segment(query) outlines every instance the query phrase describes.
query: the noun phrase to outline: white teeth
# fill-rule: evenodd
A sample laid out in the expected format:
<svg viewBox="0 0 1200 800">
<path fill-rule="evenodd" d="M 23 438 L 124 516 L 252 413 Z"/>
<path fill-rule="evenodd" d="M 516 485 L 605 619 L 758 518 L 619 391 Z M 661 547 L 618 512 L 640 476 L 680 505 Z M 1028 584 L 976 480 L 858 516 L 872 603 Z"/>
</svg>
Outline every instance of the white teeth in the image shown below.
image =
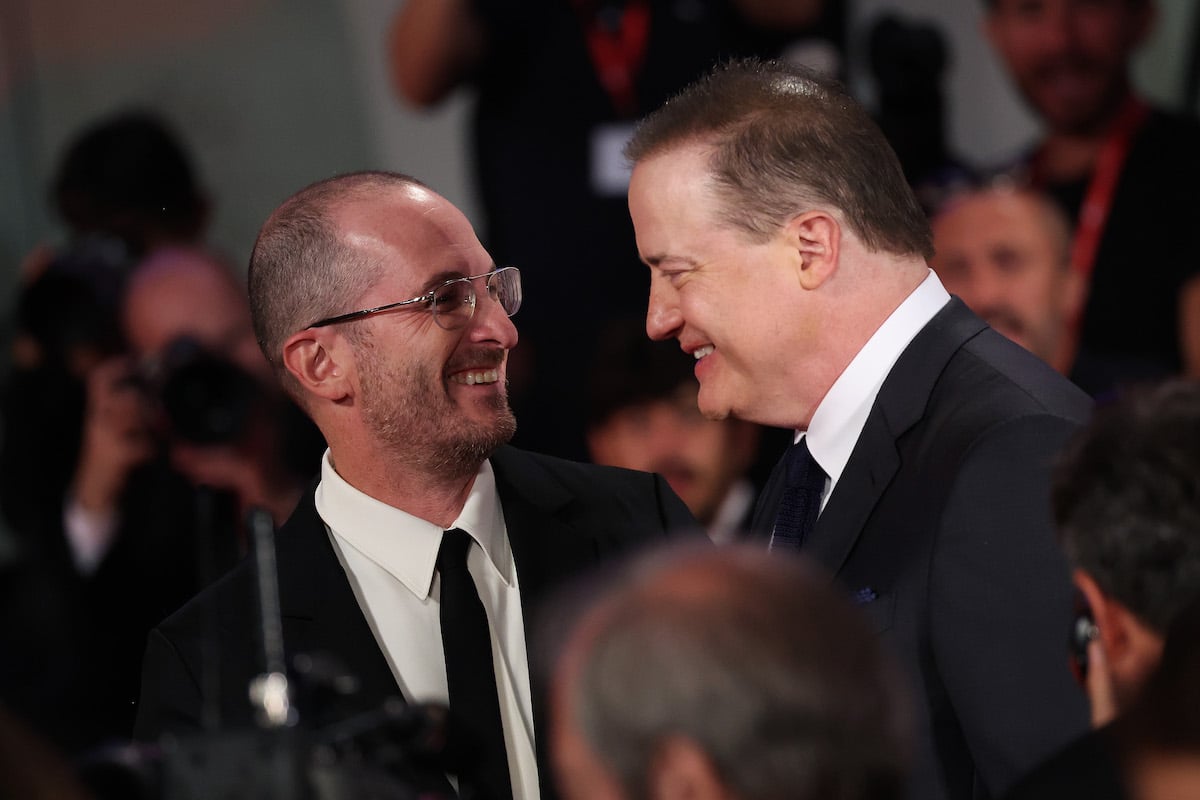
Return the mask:
<svg viewBox="0 0 1200 800">
<path fill-rule="evenodd" d="M 499 373 L 497 369 L 474 372 L 458 373 L 451 376 L 451 381 L 466 385 L 471 385 L 489 383 L 493 383 L 499 380 Z"/>
<path fill-rule="evenodd" d="M 715 349 L 713 345 L 707 345 L 692 352 L 696 361 L 712 353 Z"/>
</svg>

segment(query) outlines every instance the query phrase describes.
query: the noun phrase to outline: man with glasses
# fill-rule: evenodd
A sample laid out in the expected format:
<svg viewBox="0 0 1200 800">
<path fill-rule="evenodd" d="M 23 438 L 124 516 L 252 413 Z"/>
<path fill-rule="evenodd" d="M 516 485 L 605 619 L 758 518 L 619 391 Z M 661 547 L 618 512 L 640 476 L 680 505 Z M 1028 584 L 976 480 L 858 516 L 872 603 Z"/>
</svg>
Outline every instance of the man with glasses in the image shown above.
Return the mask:
<svg viewBox="0 0 1200 800">
<path fill-rule="evenodd" d="M 659 476 L 580 465 L 507 447 L 516 425 L 506 397 L 507 355 L 519 338 L 510 317 L 522 304 L 519 269 L 494 265 L 462 213 L 419 182 L 405 176 L 373 172 L 337 177 L 312 185 L 286 201 L 264 224 L 250 260 L 249 291 L 258 342 L 285 387 L 318 425 L 329 444 L 318 483 L 279 532 L 277 557 L 283 641 L 288 654 L 333 655 L 361 688 L 337 703 L 337 717 L 378 708 L 390 697 L 449 705 L 445 767 L 461 795 L 479 798 L 534 798 L 550 783 L 537 755 L 542 744 L 542 701 L 531 688 L 526 635 L 541 602 L 554 585 L 625 549 L 696 527 L 684 506 Z M 151 633 L 137 731 L 139 739 L 198 729 L 204 701 L 214 702 L 225 728 L 252 724 L 246 686 L 263 668 L 256 654 L 253 571 L 245 564 Z M 205 657 L 218 664 L 219 697 L 203 698 Z M 301 719 L 319 725 L 332 703 L 300 706 Z M 431 788 L 450 791 L 440 774 Z M 207 619 L 220 634 L 206 637 Z"/>
<path fill-rule="evenodd" d="M 641 124 L 626 150 L 634 165 L 628 197 L 640 254 L 651 271 L 647 329 L 653 339 L 673 339 L 696 359 L 699 409 L 711 418 L 734 417 L 796 430 L 796 442 L 761 493 L 752 527 L 773 551 L 796 550 L 822 563 L 854 595 L 906 669 L 915 700 L 913 799 L 997 797 L 1026 769 L 1086 727 L 1086 711 L 1067 668 L 1064 641 L 1071 617 L 1071 589 L 1066 562 L 1054 543 L 1048 503 L 1049 467 L 1057 448 L 1089 413 L 1089 398 L 1041 361 L 991 329 L 946 291 L 927 263 L 932 251 L 929 224 L 880 130 L 840 86 L 780 63 L 737 62 L 694 84 Z"/>
</svg>

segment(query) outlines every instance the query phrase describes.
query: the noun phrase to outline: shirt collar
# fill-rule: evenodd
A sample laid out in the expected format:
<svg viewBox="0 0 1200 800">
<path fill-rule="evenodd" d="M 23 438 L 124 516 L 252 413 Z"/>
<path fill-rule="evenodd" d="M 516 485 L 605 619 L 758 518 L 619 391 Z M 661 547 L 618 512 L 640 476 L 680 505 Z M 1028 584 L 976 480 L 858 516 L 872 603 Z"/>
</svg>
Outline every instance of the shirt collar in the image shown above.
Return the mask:
<svg viewBox="0 0 1200 800">
<path fill-rule="evenodd" d="M 443 532 L 441 527 L 371 497 L 346 482 L 335 470 L 327 449 L 322 459 L 320 483 L 316 490 L 315 501 L 318 513 L 340 542 L 353 548 L 393 576 L 417 596 L 423 598 L 429 595 Z M 450 527 L 466 530 L 480 546 L 493 568 L 507 585 L 512 585 L 514 569 L 491 463 L 485 460 L 480 468 L 463 509 Z"/>
<path fill-rule="evenodd" d="M 950 300 L 950 296 L 931 269 L 924 280 L 889 316 L 860 350 L 830 388 L 815 410 L 807 431 L 797 433 L 796 441 L 807 435 L 809 452 L 830 478 L 829 496 L 845 468 L 881 387 L 897 359 L 916 335 Z"/>
</svg>

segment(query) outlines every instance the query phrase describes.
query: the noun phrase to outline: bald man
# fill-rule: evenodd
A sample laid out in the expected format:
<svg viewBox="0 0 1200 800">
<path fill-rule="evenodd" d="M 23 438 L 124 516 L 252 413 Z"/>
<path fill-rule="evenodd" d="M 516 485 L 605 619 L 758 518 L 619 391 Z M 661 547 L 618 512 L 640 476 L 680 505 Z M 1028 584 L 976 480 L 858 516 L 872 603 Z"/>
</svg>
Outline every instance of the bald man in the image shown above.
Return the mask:
<svg viewBox="0 0 1200 800">
<path fill-rule="evenodd" d="M 320 428 L 328 443 L 318 483 L 279 532 L 277 557 L 283 641 L 288 654 L 324 652 L 336 658 L 362 687 L 333 715 L 378 709 L 390 697 L 449 705 L 447 770 L 457 789 L 476 798 L 538 798 L 549 784 L 542 761 L 543 706 L 530 683 L 525 629 L 553 586 L 615 553 L 695 527 L 687 509 L 658 475 L 569 463 L 505 446 L 517 424 L 507 400 L 507 357 L 519 338 L 512 319 L 523 299 L 519 271 L 496 266 L 461 211 L 417 180 L 393 173 L 369 172 L 335 177 L 307 187 L 285 202 L 264 224 L 250 260 L 250 304 L 259 345 L 285 388 Z M 244 688 L 263 669 L 255 628 L 246 612 L 256 598 L 255 572 L 246 564 L 161 625 L 150 636 L 137 729 L 140 738 L 198 730 L 203 704 L 199 674 L 210 647 L 220 651 L 220 696 L 211 698 L 228 728 L 249 727 L 254 719 Z M 308 706 L 301 719 L 313 723 L 329 710 Z M 451 791 L 444 776 L 428 775 L 433 790 Z M 211 614 L 218 622 L 215 637 L 205 623 Z"/>
</svg>

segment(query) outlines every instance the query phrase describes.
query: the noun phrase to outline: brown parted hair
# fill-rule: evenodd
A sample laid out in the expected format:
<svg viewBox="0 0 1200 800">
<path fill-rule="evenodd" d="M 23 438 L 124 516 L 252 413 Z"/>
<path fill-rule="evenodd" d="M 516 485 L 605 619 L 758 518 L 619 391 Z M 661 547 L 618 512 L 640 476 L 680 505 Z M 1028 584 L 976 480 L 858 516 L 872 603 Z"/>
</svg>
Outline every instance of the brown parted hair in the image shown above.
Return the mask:
<svg viewBox="0 0 1200 800">
<path fill-rule="evenodd" d="M 285 387 L 295 397 L 298 388 L 282 362 L 282 346 L 287 337 L 322 318 L 353 310 L 350 305 L 381 278 L 384 266 L 363 256 L 343 239 L 334 222 L 334 212 L 347 202 L 368 198 L 384 190 L 425 185 L 408 175 L 382 171 L 368 171 L 336 176 L 311 184 L 285 201 L 263 224 L 252 251 L 248 272 L 248 290 L 254 329 L 258 344 Z M 351 326 L 346 335 L 357 334 Z"/>
<path fill-rule="evenodd" d="M 710 167 L 724 222 L 745 231 L 761 242 L 797 214 L 819 208 L 839 210 L 848 226 L 871 251 L 931 258 L 933 251 L 930 223 L 905 179 L 898 158 L 875 122 L 841 85 L 810 70 L 782 62 L 741 59 L 722 63 L 640 122 L 624 153 L 632 164 L 677 147 L 696 143 L 711 146 Z"/>
</svg>

